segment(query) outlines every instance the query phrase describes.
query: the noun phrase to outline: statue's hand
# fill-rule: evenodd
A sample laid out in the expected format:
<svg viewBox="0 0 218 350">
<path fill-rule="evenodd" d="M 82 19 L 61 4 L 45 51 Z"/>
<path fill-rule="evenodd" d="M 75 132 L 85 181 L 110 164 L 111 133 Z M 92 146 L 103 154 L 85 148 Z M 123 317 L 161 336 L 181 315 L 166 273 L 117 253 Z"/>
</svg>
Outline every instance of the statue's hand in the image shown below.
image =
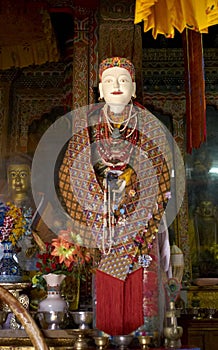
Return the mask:
<svg viewBox="0 0 218 350">
<path fill-rule="evenodd" d="M 122 174 L 117 178 L 120 180 L 124 180 L 126 182 L 126 186 L 128 186 L 130 182 L 132 176 L 134 172 L 134 170 L 132 168 L 128 167 L 128 168 L 124 170 Z"/>
</svg>

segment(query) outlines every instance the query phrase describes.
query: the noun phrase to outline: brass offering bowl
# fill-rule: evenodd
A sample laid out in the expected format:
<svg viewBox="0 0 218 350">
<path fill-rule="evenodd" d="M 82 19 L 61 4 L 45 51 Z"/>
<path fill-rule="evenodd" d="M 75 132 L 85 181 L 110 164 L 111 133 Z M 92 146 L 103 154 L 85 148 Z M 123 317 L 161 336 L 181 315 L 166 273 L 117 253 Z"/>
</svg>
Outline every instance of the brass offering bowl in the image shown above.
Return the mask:
<svg viewBox="0 0 218 350">
<path fill-rule="evenodd" d="M 138 340 L 140 345 L 143 350 L 145 350 L 149 348 L 149 344 L 151 343 L 151 336 L 141 335 L 139 337 L 138 335 Z"/>
<path fill-rule="evenodd" d="M 74 329 L 70 330 L 66 329 L 66 332 L 71 335 L 74 335 L 76 338 L 73 349 L 79 350 L 84 349 L 82 350 L 87 350 L 88 348 L 88 343 L 90 339 L 97 335 L 96 330 L 92 329 L 81 329 L 77 328 L 79 329 Z"/>
<path fill-rule="evenodd" d="M 109 337 L 107 336 L 95 336 L 94 339 L 95 343 L 98 347 L 99 350 L 101 350 L 106 349 L 109 343 Z"/>
</svg>

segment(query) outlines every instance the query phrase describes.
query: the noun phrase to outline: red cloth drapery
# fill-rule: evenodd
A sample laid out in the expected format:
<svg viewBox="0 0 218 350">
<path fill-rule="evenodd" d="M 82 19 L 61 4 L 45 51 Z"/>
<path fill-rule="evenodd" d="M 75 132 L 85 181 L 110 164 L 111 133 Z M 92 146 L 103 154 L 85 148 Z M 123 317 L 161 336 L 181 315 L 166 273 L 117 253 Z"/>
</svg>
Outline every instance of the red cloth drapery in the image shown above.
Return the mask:
<svg viewBox="0 0 218 350">
<path fill-rule="evenodd" d="M 127 276 L 126 280 L 121 280 L 100 270 L 96 270 L 96 294 L 97 298 L 96 313 L 96 327 L 108 334 L 113 335 L 122 335 L 129 334 L 143 324 L 143 311 L 142 307 L 143 303 L 143 269 L 140 268 Z"/>
<path fill-rule="evenodd" d="M 206 140 L 206 113 L 205 90 L 205 85 L 202 46 L 202 38 L 200 33 L 187 29 L 182 32 L 183 42 L 185 74 L 186 96 L 186 122 L 187 152 L 191 153 L 193 148 L 199 148 L 202 143 Z"/>
</svg>

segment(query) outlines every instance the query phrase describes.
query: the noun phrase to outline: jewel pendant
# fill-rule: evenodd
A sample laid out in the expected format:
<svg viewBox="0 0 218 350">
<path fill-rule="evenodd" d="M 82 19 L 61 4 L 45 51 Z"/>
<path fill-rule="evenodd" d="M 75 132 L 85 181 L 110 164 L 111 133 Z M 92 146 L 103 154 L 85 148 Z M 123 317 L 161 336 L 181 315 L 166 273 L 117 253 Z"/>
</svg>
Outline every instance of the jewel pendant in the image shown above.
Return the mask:
<svg viewBox="0 0 218 350">
<path fill-rule="evenodd" d="M 113 139 L 117 139 L 120 138 L 121 134 L 120 136 L 120 132 L 118 128 L 114 128 L 114 129 L 111 136 Z"/>
</svg>

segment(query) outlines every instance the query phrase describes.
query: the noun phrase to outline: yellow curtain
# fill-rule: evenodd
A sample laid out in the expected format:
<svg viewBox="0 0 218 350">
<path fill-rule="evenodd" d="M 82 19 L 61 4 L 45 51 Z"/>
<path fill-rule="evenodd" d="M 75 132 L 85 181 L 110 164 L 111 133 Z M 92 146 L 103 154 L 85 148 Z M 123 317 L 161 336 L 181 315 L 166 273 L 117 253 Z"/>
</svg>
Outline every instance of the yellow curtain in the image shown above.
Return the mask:
<svg viewBox="0 0 218 350">
<path fill-rule="evenodd" d="M 173 38 L 175 33 L 175 29 L 182 33 L 185 71 L 186 97 L 187 141 L 187 152 L 191 153 L 193 148 L 199 148 L 206 139 L 206 112 L 205 89 L 204 68 L 202 38 L 202 33 L 208 33 L 208 27 L 218 24 L 218 1 L 212 0 L 136 0 L 135 13 L 135 24 L 144 21 L 144 33 L 152 29 L 152 34 L 155 40 L 158 34 L 162 34 L 169 38 Z"/>
<path fill-rule="evenodd" d="M 201 33 L 208 33 L 208 27 L 213 25 L 218 24 L 218 1 L 212 0 L 141 0 L 136 0 L 135 13 L 135 24 L 144 21 L 144 33 L 152 29 L 152 34 L 155 39 L 159 33 L 169 37 L 174 37 L 174 32 L 176 28 L 181 33 L 185 28 L 192 29 Z"/>
<path fill-rule="evenodd" d="M 0 69 L 4 70 L 13 67 L 23 67 L 31 65 L 39 65 L 48 62 L 54 62 L 59 60 L 59 54 L 56 41 L 46 3 L 42 1 L 35 2 L 30 0 L 21 0 L 17 1 L 5 0 L 0 0 Z"/>
</svg>

